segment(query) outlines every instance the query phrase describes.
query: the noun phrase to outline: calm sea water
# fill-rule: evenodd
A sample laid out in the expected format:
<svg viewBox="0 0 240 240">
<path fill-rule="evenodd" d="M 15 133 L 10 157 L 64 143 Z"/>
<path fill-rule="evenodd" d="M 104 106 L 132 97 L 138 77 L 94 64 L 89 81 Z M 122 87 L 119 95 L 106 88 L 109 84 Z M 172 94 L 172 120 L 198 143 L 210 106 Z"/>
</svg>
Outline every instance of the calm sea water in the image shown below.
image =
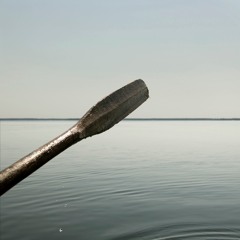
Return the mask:
<svg viewBox="0 0 240 240">
<path fill-rule="evenodd" d="M 123 240 L 127 239 L 160 240 L 193 239 L 214 240 L 240 239 L 240 121 L 123 121 L 109 131 L 85 140 L 77 144 L 65 151 L 1 197 L 1 240 L 16 239 L 20 240 L 41 239 Z M 71 121 L 2 121 L 1 126 L 1 170 L 9 165 L 66 130 L 75 123 Z"/>
</svg>

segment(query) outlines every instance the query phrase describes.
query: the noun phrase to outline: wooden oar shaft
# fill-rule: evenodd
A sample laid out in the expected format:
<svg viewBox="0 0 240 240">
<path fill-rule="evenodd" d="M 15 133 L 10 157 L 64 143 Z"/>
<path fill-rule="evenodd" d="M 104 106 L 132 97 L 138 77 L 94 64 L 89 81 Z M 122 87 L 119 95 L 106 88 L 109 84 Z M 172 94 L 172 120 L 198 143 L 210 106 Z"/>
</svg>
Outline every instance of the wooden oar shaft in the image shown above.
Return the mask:
<svg viewBox="0 0 240 240">
<path fill-rule="evenodd" d="M 79 133 L 73 128 L 39 148 L 19 160 L 4 170 L 0 174 L 0 196 L 27 177 L 46 163 L 53 158 L 77 142 L 80 141 L 79 137 Z"/>
</svg>

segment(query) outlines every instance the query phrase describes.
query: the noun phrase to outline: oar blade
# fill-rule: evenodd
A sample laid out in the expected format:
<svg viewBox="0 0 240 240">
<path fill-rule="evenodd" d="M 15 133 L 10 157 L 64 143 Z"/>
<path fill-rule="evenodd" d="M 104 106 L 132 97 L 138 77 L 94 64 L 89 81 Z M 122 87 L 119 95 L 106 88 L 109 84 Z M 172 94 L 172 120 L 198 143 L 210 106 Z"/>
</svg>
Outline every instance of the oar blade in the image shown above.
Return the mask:
<svg viewBox="0 0 240 240">
<path fill-rule="evenodd" d="M 148 99 L 149 95 L 149 92 L 147 87 L 143 80 L 139 79 L 130 83 L 114 92 L 100 101 L 87 112 L 77 124 L 80 130 L 80 138 L 85 138 L 97 134 L 101 133 L 107 130 L 126 117 Z"/>
</svg>

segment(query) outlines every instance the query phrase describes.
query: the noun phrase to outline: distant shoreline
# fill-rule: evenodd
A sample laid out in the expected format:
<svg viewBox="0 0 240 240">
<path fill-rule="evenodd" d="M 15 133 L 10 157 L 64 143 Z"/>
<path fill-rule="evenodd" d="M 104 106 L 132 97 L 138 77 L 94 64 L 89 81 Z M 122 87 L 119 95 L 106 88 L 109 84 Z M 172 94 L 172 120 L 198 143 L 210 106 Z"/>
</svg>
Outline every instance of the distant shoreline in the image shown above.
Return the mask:
<svg viewBox="0 0 240 240">
<path fill-rule="evenodd" d="M 127 118 L 123 120 L 126 121 L 240 121 L 240 118 Z M 81 118 L 0 118 L 0 121 L 77 121 Z"/>
</svg>

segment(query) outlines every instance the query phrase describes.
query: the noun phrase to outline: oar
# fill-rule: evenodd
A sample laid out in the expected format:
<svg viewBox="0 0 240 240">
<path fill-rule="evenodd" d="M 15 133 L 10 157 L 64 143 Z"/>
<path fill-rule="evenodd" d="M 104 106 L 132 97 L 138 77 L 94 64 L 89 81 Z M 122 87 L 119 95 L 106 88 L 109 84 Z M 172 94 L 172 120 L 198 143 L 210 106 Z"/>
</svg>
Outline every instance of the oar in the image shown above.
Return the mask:
<svg viewBox="0 0 240 240">
<path fill-rule="evenodd" d="M 57 155 L 74 144 L 85 138 L 101 133 L 107 130 L 123 119 L 143 103 L 149 97 L 148 89 L 143 80 L 139 79 L 123 87 L 109 95 L 99 102 L 88 111 L 75 125 L 65 132 L 51 141 L 27 155 L 7 168 L 0 172 L 0 196 L 24 179 Z"/>
</svg>

